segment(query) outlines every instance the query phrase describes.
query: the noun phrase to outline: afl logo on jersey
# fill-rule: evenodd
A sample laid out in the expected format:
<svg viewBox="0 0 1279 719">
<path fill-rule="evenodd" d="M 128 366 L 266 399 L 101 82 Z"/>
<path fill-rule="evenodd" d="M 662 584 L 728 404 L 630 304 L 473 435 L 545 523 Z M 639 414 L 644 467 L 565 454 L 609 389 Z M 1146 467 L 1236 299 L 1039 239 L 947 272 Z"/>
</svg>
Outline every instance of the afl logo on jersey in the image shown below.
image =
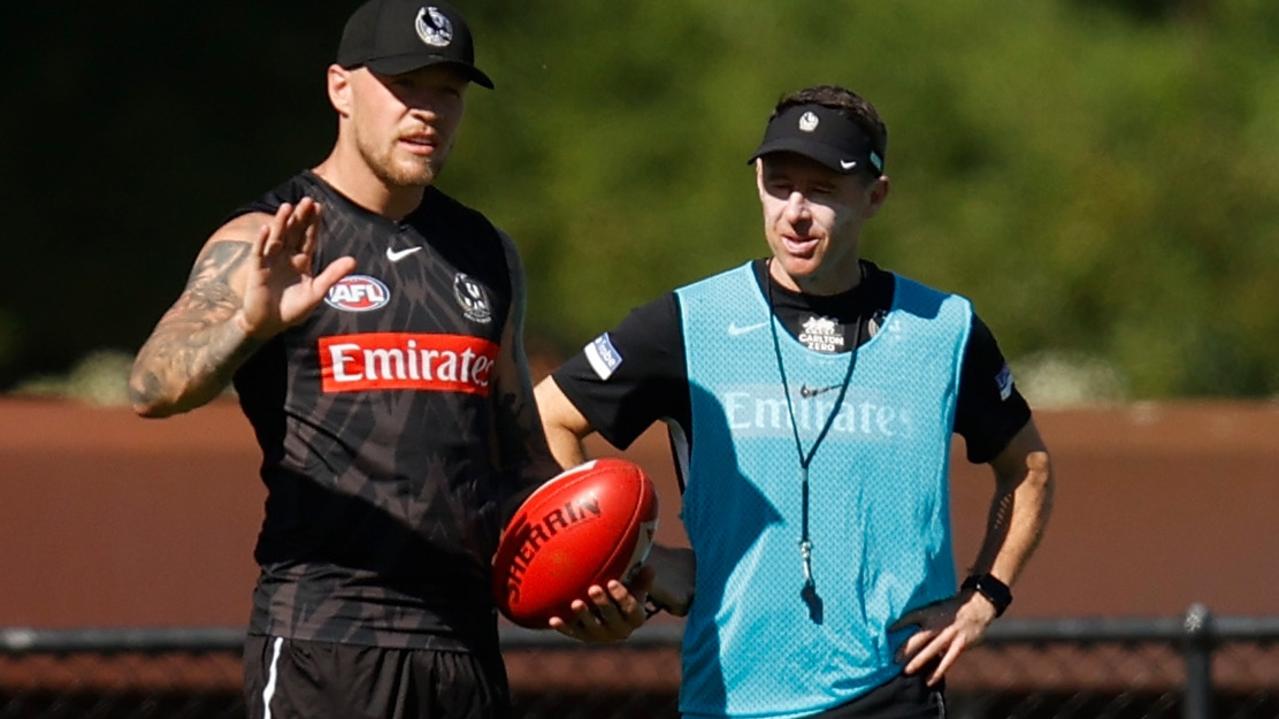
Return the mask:
<svg viewBox="0 0 1279 719">
<path fill-rule="evenodd" d="M 481 284 L 464 273 L 457 273 L 453 284 L 455 296 L 463 311 L 464 317 L 481 324 L 486 324 L 490 322 L 492 317 L 492 308 L 485 289 Z"/>
<path fill-rule="evenodd" d="M 325 303 L 336 309 L 351 312 L 365 312 L 380 309 L 390 301 L 390 291 L 382 281 L 367 275 L 352 275 L 344 278 L 331 287 L 325 298 Z"/>
</svg>

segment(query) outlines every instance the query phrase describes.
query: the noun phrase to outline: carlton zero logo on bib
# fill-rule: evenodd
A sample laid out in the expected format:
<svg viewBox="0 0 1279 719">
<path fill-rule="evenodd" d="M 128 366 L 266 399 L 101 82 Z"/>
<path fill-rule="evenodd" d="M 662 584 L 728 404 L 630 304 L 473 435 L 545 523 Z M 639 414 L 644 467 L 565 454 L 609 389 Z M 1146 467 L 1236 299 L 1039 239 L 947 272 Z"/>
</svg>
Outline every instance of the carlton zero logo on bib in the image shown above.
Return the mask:
<svg viewBox="0 0 1279 719">
<path fill-rule="evenodd" d="M 802 331 L 797 338 L 810 349 L 822 352 L 837 352 L 843 350 L 845 343 L 843 325 L 836 322 L 832 319 L 824 317 L 811 317 L 802 324 Z"/>
<path fill-rule="evenodd" d="M 391 332 L 378 332 L 323 337 L 318 340 L 318 349 L 323 391 L 329 393 L 374 390 L 410 390 L 466 393 L 487 396 L 490 391 L 490 380 L 499 350 L 498 345 L 483 338 L 464 335 Z"/>
<path fill-rule="evenodd" d="M 367 275 L 350 275 L 340 280 L 330 288 L 325 297 L 325 303 L 335 309 L 351 312 L 365 312 L 380 309 L 390 301 L 390 291 L 386 284 L 375 278 Z"/>
</svg>

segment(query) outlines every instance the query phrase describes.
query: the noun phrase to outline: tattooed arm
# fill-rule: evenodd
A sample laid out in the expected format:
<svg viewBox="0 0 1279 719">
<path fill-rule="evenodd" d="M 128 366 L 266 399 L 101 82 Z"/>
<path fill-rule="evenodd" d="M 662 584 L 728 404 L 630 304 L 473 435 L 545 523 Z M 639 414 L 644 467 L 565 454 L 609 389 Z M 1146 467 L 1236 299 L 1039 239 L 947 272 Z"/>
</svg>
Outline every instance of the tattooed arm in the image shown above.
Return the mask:
<svg viewBox="0 0 1279 719">
<path fill-rule="evenodd" d="M 230 223 L 208 241 L 197 260 L 182 294 L 163 317 L 136 357 L 129 385 L 131 401 L 136 412 L 146 417 L 160 417 L 189 410 L 206 403 L 225 387 L 234 371 L 258 346 L 237 322 L 232 321 L 241 306 L 246 262 L 253 245 L 236 225 L 244 225 L 250 219 L 246 216 Z"/>
<path fill-rule="evenodd" d="M 206 243 L 180 297 L 162 318 L 136 357 L 129 383 L 131 400 L 136 413 L 149 417 L 164 417 L 203 405 L 223 390 L 238 367 L 266 340 L 305 317 L 322 299 L 330 286 L 354 268 L 354 260 L 346 256 L 334 261 L 320 274 L 312 277 L 312 262 L 321 207 L 306 197 L 295 207 L 284 203 L 273 217 L 260 212 L 241 216 L 222 226 Z"/>
</svg>

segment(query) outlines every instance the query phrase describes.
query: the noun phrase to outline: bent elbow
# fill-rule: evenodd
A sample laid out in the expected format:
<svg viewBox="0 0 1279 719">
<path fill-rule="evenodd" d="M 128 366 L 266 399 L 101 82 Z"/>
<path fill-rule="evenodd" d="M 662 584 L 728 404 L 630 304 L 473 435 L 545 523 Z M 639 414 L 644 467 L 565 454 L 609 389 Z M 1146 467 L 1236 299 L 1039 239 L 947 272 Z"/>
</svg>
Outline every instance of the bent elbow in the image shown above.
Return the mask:
<svg viewBox="0 0 1279 719">
<path fill-rule="evenodd" d="M 131 406 L 135 414 L 142 418 L 155 419 L 165 418 L 177 413 L 177 410 L 171 406 L 159 403 L 133 401 Z"/>
<path fill-rule="evenodd" d="M 1047 450 L 1040 450 L 1029 453 L 1026 458 L 1027 479 L 1046 488 L 1050 488 L 1052 483 L 1052 466 L 1051 459 Z"/>
<path fill-rule="evenodd" d="M 1024 481 L 1034 493 L 1035 501 L 1038 506 L 1042 521 L 1046 521 L 1052 509 L 1056 490 L 1050 459 L 1046 451 L 1031 453 L 1027 459 L 1027 466 L 1028 470 Z"/>
<path fill-rule="evenodd" d="M 180 411 L 175 401 L 164 393 L 156 376 L 149 372 L 139 371 L 136 367 L 128 382 L 128 391 L 132 410 L 139 416 L 145 418 L 162 418 L 170 416 Z"/>
<path fill-rule="evenodd" d="M 160 397 L 150 396 L 137 392 L 135 387 L 130 385 L 130 402 L 132 410 L 140 417 L 157 419 L 168 417 L 178 412 L 174 403 L 163 401 Z"/>
</svg>

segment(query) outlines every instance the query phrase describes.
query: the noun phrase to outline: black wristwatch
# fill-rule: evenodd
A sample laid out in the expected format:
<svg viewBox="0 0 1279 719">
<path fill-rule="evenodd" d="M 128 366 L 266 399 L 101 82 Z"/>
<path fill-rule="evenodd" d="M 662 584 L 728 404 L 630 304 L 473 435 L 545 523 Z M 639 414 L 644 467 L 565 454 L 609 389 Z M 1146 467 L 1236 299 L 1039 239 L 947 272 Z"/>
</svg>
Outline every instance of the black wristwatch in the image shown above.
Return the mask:
<svg viewBox="0 0 1279 719">
<path fill-rule="evenodd" d="M 989 573 L 978 575 L 974 574 L 967 577 L 961 585 L 962 590 L 974 590 L 991 602 L 996 611 L 996 617 L 1002 616 L 1011 603 L 1013 598 L 1010 588 L 1003 582 Z"/>
</svg>

